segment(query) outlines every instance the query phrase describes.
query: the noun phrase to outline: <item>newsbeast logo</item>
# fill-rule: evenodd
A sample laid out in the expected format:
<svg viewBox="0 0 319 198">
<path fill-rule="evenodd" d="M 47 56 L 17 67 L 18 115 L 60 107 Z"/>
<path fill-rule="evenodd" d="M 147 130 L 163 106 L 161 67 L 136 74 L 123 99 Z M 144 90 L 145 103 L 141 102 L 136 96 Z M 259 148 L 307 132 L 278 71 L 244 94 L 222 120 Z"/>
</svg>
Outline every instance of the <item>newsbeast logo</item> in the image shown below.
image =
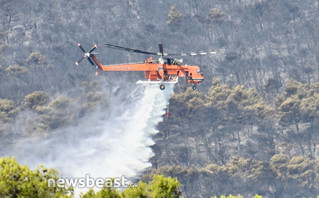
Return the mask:
<svg viewBox="0 0 319 198">
<path fill-rule="evenodd" d="M 48 180 L 48 187 L 71 188 L 69 187 L 78 188 L 92 188 L 96 187 L 99 188 L 108 187 L 112 187 L 116 188 L 123 187 L 125 188 L 131 185 L 133 185 L 128 182 L 128 180 L 125 176 L 109 178 L 93 178 L 88 174 L 86 174 L 85 177 L 75 178 L 60 178 L 56 179 L 50 178 Z"/>
</svg>

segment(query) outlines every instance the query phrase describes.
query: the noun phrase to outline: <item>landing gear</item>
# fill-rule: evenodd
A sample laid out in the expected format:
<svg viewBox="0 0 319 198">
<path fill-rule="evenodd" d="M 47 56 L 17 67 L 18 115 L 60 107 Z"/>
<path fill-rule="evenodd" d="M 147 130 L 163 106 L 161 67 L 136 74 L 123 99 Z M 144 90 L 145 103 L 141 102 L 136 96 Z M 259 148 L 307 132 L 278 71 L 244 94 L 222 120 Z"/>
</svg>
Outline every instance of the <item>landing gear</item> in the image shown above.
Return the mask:
<svg viewBox="0 0 319 198">
<path fill-rule="evenodd" d="M 160 87 L 161 90 L 164 90 L 165 89 L 165 85 L 163 84 L 161 84 Z"/>
<path fill-rule="evenodd" d="M 196 90 L 196 85 L 193 85 L 192 89 L 193 87 L 193 90 Z"/>
</svg>

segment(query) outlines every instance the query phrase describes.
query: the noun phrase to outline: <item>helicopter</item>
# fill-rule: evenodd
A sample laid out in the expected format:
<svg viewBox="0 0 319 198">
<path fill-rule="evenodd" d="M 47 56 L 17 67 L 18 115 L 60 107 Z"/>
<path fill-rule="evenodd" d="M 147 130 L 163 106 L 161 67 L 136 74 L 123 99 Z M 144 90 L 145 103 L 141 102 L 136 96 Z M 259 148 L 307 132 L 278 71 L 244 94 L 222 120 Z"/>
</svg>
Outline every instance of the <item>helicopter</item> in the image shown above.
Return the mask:
<svg viewBox="0 0 319 198">
<path fill-rule="evenodd" d="M 127 63 L 111 65 L 104 65 L 100 63 L 96 56 L 98 54 L 93 52 L 97 47 L 96 43 L 91 50 L 87 52 L 79 42 L 78 47 L 82 50 L 83 54 L 79 61 L 74 63 L 78 66 L 83 59 L 87 58 L 91 65 L 97 69 L 96 74 L 97 76 L 103 71 L 144 71 L 144 74 L 146 81 L 138 81 L 137 84 L 146 83 L 160 83 L 159 89 L 164 90 L 165 88 L 165 83 L 177 83 L 179 77 L 185 77 L 187 83 L 192 84 L 195 91 L 196 85 L 200 84 L 204 79 L 204 77 L 200 70 L 199 66 L 182 65 L 183 59 L 171 58 L 169 57 L 176 56 L 190 56 L 212 54 L 216 54 L 218 51 L 205 52 L 193 53 L 195 52 L 188 53 L 174 54 L 170 54 L 164 53 L 163 44 L 158 44 L 159 52 L 151 52 L 115 45 L 106 43 L 104 45 L 110 48 L 136 53 L 146 54 L 160 57 L 158 59 L 154 59 L 151 57 L 146 60 L 142 62 L 134 63 Z"/>
</svg>

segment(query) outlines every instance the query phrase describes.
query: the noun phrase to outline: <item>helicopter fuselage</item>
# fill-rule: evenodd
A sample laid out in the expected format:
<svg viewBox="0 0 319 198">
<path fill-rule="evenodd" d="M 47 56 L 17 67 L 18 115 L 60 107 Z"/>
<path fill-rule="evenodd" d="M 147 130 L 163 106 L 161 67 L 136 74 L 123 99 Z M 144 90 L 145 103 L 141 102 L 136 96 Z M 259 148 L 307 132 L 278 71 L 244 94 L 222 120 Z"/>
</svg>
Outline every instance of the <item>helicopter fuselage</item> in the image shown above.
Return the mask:
<svg viewBox="0 0 319 198">
<path fill-rule="evenodd" d="M 103 71 L 144 71 L 145 79 L 152 81 L 176 81 L 178 77 L 186 77 L 186 82 L 195 85 L 200 83 L 205 79 L 200 70 L 199 66 L 180 65 L 181 61 L 178 59 L 168 59 L 171 61 L 163 60 L 159 59 L 154 61 L 152 57 L 143 62 L 137 63 L 130 63 L 111 65 L 102 65 L 94 55 L 90 55 L 92 59 L 99 69 Z M 172 64 L 168 64 L 168 62 L 171 63 Z"/>
</svg>

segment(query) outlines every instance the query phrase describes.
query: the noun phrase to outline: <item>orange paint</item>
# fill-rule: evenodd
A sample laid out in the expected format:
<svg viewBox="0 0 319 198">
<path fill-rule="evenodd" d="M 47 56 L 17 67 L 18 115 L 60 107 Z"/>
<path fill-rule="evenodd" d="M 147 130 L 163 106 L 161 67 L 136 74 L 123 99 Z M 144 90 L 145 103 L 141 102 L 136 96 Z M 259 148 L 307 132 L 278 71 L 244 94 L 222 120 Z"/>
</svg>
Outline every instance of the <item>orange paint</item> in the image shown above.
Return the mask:
<svg viewBox="0 0 319 198">
<path fill-rule="evenodd" d="M 195 85 L 201 83 L 204 79 L 204 77 L 200 71 L 200 69 L 198 66 L 176 65 L 167 64 L 163 63 L 164 64 L 154 61 L 152 57 L 148 59 L 143 63 L 133 63 L 113 65 L 102 65 L 95 56 L 93 53 L 90 57 L 94 61 L 101 71 L 144 71 L 145 75 L 145 79 L 152 81 L 175 81 L 177 77 L 187 77 L 185 82 Z"/>
</svg>

